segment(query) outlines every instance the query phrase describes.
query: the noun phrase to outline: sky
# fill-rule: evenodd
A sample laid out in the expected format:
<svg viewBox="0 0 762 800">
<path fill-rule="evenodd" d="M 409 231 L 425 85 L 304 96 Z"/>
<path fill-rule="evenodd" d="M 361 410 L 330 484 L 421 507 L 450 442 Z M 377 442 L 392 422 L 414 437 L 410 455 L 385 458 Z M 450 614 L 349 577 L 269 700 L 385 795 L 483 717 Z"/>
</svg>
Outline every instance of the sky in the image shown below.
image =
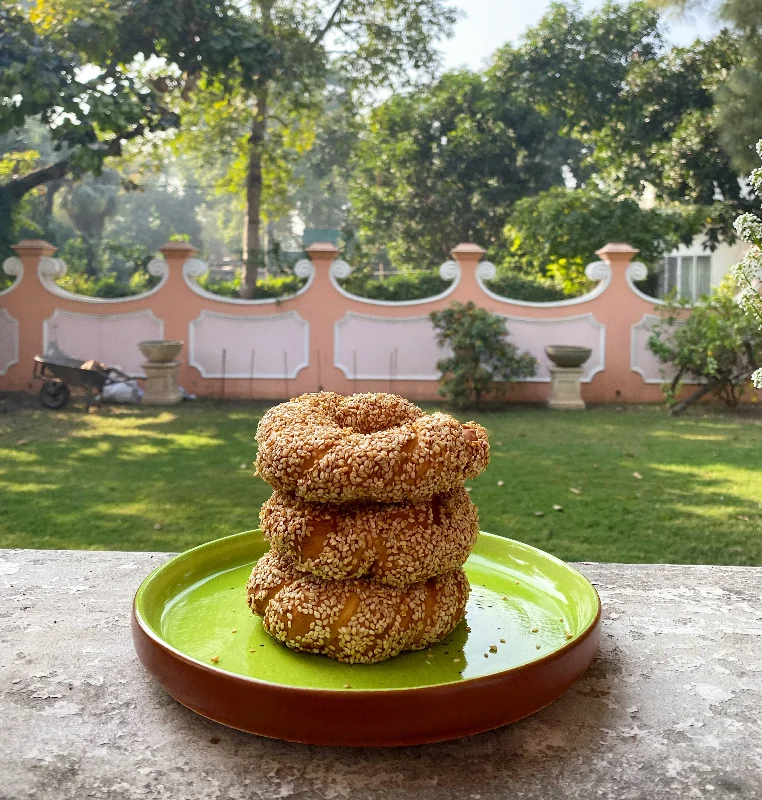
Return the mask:
<svg viewBox="0 0 762 800">
<path fill-rule="evenodd" d="M 451 69 L 466 65 L 475 70 L 484 66 L 485 62 L 497 48 L 508 41 L 516 41 L 526 28 L 536 23 L 550 5 L 550 0 L 454 0 L 454 4 L 462 10 L 464 17 L 456 24 L 453 38 L 441 44 L 444 69 Z M 701 14 L 694 12 L 691 18 L 668 21 L 669 40 L 676 44 L 685 45 L 700 37 L 709 36 L 717 27 L 708 13 Z M 593 10 L 601 4 L 595 0 L 582 0 L 582 6 L 587 10 Z"/>
</svg>

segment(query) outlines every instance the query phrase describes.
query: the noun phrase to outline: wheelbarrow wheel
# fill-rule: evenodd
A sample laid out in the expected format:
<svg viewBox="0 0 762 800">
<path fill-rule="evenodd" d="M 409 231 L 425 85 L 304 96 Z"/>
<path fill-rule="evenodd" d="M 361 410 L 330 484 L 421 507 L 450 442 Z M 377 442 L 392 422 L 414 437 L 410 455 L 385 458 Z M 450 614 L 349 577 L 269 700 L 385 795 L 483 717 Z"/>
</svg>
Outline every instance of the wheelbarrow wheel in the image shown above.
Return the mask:
<svg viewBox="0 0 762 800">
<path fill-rule="evenodd" d="M 40 399 L 43 406 L 50 409 L 61 409 L 67 404 L 70 398 L 70 390 L 66 384 L 55 382 L 45 382 L 40 389 Z"/>
</svg>

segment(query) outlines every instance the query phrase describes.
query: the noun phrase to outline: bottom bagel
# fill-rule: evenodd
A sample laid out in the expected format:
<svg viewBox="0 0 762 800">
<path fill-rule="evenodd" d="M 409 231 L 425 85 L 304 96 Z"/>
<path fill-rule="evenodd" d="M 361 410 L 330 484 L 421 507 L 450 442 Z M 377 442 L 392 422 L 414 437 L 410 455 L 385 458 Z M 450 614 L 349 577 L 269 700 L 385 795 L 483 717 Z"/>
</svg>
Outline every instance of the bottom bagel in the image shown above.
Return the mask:
<svg viewBox="0 0 762 800">
<path fill-rule="evenodd" d="M 292 649 L 323 654 L 346 663 L 374 663 L 393 657 L 403 651 L 425 649 L 447 636 L 464 616 L 470 589 L 464 570 L 456 569 L 431 579 L 402 588 L 388 586 L 366 580 L 326 580 L 298 571 L 290 560 L 269 551 L 255 565 L 247 586 L 247 599 L 252 611 L 262 617 L 265 631 Z"/>
</svg>

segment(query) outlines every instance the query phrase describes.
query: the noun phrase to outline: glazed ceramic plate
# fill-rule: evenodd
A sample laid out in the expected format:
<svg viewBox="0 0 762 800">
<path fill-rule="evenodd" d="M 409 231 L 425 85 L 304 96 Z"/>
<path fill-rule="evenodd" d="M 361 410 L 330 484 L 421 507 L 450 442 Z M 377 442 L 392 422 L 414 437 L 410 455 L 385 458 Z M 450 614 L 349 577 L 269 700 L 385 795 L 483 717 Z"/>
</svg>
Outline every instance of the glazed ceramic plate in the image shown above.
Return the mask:
<svg viewBox="0 0 762 800">
<path fill-rule="evenodd" d="M 245 586 L 254 563 L 269 547 L 259 531 L 252 531 L 214 541 L 180 554 L 150 574 L 137 591 L 133 608 L 133 640 L 142 663 L 177 701 L 204 716 L 234 728 L 274 738 L 320 745 L 389 746 L 441 741 L 492 729 L 525 717 L 553 701 L 581 675 L 594 659 L 599 645 L 600 603 L 595 589 L 581 574 L 549 554 L 515 541 L 483 533 L 465 567 L 472 587 L 465 620 L 444 640 L 429 650 L 405 653 L 376 665 L 347 665 L 323 656 L 292 651 L 266 634 L 259 618 L 252 614 L 245 600 Z"/>
</svg>

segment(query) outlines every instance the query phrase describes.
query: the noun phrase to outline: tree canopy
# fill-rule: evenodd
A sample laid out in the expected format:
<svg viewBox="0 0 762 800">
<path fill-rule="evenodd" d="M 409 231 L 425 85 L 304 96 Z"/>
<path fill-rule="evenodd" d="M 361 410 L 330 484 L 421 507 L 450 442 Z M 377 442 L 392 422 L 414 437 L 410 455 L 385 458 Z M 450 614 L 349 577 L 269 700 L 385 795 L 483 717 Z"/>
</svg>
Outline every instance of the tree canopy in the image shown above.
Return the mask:
<svg viewBox="0 0 762 800">
<path fill-rule="evenodd" d="M 617 198 L 596 188 L 580 189 L 555 187 L 534 197 L 524 198 L 516 203 L 508 219 L 505 232 L 511 251 L 506 260 L 532 274 L 547 274 L 569 294 L 577 294 L 590 286 L 585 274 L 585 267 L 597 258 L 595 254 L 605 243 L 625 241 L 639 250 L 638 260 L 648 266 L 651 276 L 655 277 L 664 252 L 675 247 L 683 240 L 692 238 L 695 222 L 680 213 L 659 208 L 645 208 L 630 197 Z"/>
<path fill-rule="evenodd" d="M 513 204 L 520 198 L 561 183 L 566 154 L 562 140 L 537 111 L 476 72 L 463 71 L 446 74 L 427 89 L 392 98 L 372 111 L 369 122 L 361 137 L 351 181 L 352 210 L 363 241 L 387 248 L 396 264 L 423 267 L 436 258 L 447 259 L 451 248 L 461 241 L 477 241 L 490 248 L 500 242 L 505 219 Z"/>
</svg>

